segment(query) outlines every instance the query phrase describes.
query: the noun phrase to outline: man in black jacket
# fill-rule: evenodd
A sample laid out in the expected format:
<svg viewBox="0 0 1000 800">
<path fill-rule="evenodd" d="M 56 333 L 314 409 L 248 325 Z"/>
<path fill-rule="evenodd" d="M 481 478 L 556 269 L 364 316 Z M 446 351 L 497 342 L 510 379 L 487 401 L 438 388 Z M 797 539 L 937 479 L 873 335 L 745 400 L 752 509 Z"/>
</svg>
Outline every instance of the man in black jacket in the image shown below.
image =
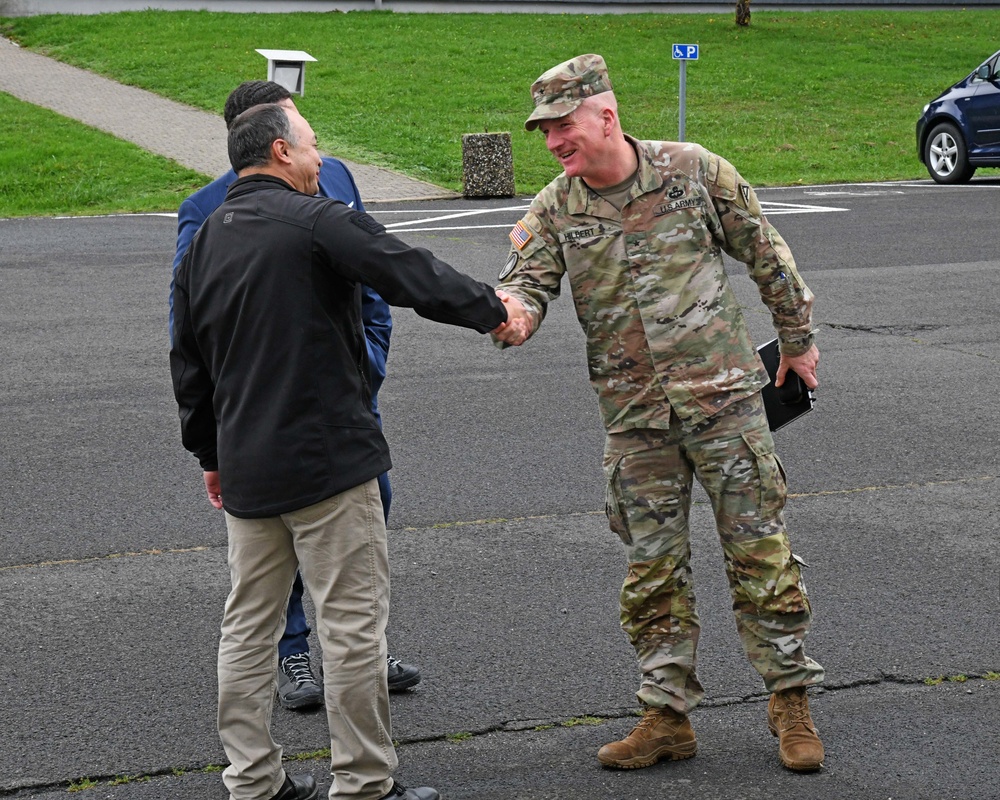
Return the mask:
<svg viewBox="0 0 1000 800">
<path fill-rule="evenodd" d="M 183 445 L 200 459 L 210 503 L 226 510 L 232 589 L 225 606 L 219 653 L 219 732 L 230 763 L 222 776 L 233 800 L 314 800 L 319 791 L 312 777 L 287 777 L 281 765 L 282 750 L 270 735 L 277 651 L 286 601 L 298 566 L 314 600 L 324 661 L 326 707 L 331 736 L 333 798 L 436 800 L 433 788 L 406 789 L 391 778 L 398 761 L 392 743 L 386 676 L 385 629 L 390 595 L 386 537 L 376 477 L 390 468 L 388 447 L 371 410 L 367 361 L 361 319 L 360 284 L 371 286 L 390 304 L 410 307 L 428 319 L 485 332 L 527 334 L 527 319 L 521 304 L 452 269 L 427 251 L 408 247 L 366 214 L 333 200 L 315 197 L 321 161 L 311 127 L 297 112 L 262 104 L 236 118 L 229 132 L 230 160 L 239 176 L 222 204 L 203 224 L 176 272 L 171 373 L 180 412 Z"/>
</svg>

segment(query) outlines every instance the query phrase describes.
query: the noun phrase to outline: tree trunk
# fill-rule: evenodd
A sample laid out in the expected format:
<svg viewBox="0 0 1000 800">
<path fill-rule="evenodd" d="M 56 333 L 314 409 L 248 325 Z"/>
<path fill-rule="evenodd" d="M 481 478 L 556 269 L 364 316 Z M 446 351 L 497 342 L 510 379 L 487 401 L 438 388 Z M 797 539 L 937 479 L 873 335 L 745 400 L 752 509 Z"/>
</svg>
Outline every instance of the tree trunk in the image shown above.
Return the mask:
<svg viewBox="0 0 1000 800">
<path fill-rule="evenodd" d="M 749 26 L 751 21 L 750 0 L 738 0 L 736 7 L 736 24 L 740 26 Z"/>
</svg>

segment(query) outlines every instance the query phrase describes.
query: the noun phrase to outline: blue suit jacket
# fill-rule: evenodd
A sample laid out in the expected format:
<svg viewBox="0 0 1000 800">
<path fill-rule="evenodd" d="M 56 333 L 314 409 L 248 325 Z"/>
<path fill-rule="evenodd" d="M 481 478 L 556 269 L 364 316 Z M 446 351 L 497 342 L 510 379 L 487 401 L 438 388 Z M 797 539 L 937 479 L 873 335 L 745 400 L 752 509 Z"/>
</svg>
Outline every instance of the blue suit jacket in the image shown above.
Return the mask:
<svg viewBox="0 0 1000 800">
<path fill-rule="evenodd" d="M 231 170 L 188 197 L 181 205 L 178 212 L 178 237 L 170 287 L 169 327 L 172 337 L 173 321 L 173 277 L 185 252 L 204 221 L 224 201 L 229 187 L 236 179 L 236 173 Z M 365 334 L 372 381 L 372 407 L 378 419 L 377 395 L 386 374 L 386 363 L 392 326 L 389 306 L 375 291 L 362 285 L 362 318 Z M 365 211 L 351 172 L 337 159 L 326 157 L 322 159 L 319 184 L 319 195 L 339 200 L 356 209 Z"/>
</svg>

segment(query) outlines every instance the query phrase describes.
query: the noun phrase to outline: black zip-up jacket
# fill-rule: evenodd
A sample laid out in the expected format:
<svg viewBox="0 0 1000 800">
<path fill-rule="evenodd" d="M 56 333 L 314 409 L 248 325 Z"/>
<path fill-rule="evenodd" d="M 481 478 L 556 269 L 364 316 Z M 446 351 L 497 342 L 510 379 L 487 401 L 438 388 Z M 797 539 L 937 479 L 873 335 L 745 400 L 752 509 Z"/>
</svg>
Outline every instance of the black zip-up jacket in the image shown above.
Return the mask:
<svg viewBox="0 0 1000 800">
<path fill-rule="evenodd" d="M 225 202 L 202 224 L 175 276 L 173 343 L 170 363 L 184 446 L 196 455 L 204 471 L 219 470 L 224 508 L 238 518 L 274 516 L 319 502 L 369 480 L 391 468 L 388 447 L 372 412 L 359 285 L 369 285 L 391 305 L 411 307 L 427 319 L 488 332 L 507 320 L 507 312 L 491 287 L 458 272 L 423 249 L 408 247 L 369 216 L 334 200 L 304 195 L 276 177 L 258 174 L 241 178 L 230 187 Z"/>
</svg>

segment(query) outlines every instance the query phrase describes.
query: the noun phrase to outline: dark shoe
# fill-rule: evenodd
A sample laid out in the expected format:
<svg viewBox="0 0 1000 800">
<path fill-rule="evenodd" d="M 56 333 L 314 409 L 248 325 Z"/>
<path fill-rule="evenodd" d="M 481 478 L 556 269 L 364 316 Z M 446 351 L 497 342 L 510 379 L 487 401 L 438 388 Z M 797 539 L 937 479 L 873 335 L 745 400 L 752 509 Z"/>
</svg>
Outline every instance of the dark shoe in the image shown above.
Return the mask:
<svg viewBox="0 0 1000 800">
<path fill-rule="evenodd" d="M 292 777 L 286 773 L 285 780 L 280 790 L 271 800 L 315 800 L 318 796 L 318 787 L 314 778 L 308 775 L 298 776 Z"/>
<path fill-rule="evenodd" d="M 388 690 L 391 692 L 397 692 L 405 690 L 414 686 L 420 682 L 421 676 L 418 668 L 412 665 L 402 663 L 397 659 L 390 655 L 387 656 L 388 668 Z"/>
<path fill-rule="evenodd" d="M 672 760 L 686 759 L 695 755 L 697 750 L 695 735 L 687 716 L 666 708 L 647 708 L 642 719 L 625 739 L 604 745 L 598 752 L 598 759 L 603 766 L 624 769 L 634 769 L 647 767 L 664 758 Z"/>
<path fill-rule="evenodd" d="M 398 783 L 398 781 L 394 781 L 392 789 L 379 800 L 392 800 L 395 798 L 403 798 L 403 800 L 439 800 L 440 796 L 437 790 L 427 787 L 407 788 Z"/>
<path fill-rule="evenodd" d="M 308 653 L 299 653 L 287 657 L 281 660 L 277 674 L 279 703 L 284 709 L 299 710 L 317 707 L 323 703 L 323 689 L 312 672 Z"/>
<path fill-rule="evenodd" d="M 770 732 L 779 739 L 779 756 L 783 765 L 790 770 L 802 772 L 814 771 L 821 768 L 824 760 L 824 748 L 811 718 L 805 687 L 796 687 L 772 694 L 768 706 L 768 719 Z"/>
</svg>

